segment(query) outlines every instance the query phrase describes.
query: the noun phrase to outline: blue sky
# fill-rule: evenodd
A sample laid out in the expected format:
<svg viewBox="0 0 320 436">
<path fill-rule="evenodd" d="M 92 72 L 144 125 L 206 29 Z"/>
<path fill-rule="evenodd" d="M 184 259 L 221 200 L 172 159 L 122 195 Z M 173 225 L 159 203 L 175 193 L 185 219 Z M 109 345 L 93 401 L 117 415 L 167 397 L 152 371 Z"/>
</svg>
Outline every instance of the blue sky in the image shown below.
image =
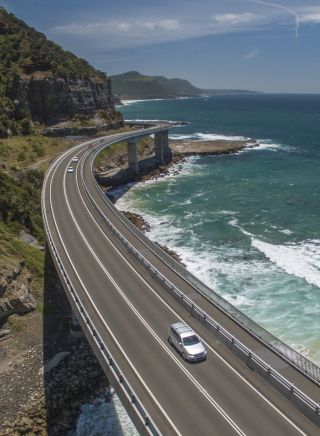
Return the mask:
<svg viewBox="0 0 320 436">
<path fill-rule="evenodd" d="M 84 0 L 0 0 L 0 4 L 65 48 L 86 59 L 97 68 L 111 75 L 133 70 L 146 74 L 185 78 L 201 88 L 237 88 L 271 92 L 293 92 L 320 93 L 320 0 L 278 0 L 274 1 L 246 0 Z"/>
</svg>

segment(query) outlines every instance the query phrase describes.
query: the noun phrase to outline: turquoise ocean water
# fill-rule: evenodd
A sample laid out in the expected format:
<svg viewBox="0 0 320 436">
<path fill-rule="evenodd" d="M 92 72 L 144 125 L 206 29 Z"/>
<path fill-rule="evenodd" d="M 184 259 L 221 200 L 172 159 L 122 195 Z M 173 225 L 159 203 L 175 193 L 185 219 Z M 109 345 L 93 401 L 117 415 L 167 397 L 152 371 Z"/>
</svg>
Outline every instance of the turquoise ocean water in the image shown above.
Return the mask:
<svg viewBox="0 0 320 436">
<path fill-rule="evenodd" d="M 258 139 L 261 146 L 232 155 L 193 157 L 187 159 L 178 175 L 171 175 L 160 180 L 137 184 L 117 202 L 118 209 L 129 209 L 143 215 L 151 226 L 149 237 L 177 251 L 189 270 L 218 293 L 258 323 L 315 362 L 320 363 L 320 95 L 256 95 L 221 96 L 173 100 L 143 101 L 128 104 L 120 108 L 126 119 L 181 119 L 190 121 L 190 125 L 173 129 L 170 133 L 171 138 L 179 139 L 250 138 Z"/>
</svg>

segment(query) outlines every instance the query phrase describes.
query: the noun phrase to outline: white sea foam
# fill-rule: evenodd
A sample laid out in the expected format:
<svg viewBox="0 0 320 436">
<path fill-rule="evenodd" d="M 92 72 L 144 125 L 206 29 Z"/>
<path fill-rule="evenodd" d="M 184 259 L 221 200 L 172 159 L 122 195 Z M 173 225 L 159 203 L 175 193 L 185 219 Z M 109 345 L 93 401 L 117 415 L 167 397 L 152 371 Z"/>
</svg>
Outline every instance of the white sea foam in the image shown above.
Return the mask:
<svg viewBox="0 0 320 436">
<path fill-rule="evenodd" d="M 253 300 L 251 300 L 245 296 L 243 295 L 235 295 L 235 296 L 228 294 L 224 294 L 221 296 L 231 304 L 236 307 L 240 308 L 244 306 L 255 306 L 255 304 Z"/>
<path fill-rule="evenodd" d="M 252 148 L 252 149 L 257 151 L 268 150 L 277 151 L 281 146 L 280 144 L 268 142 L 264 142 L 258 141 L 259 143 L 259 145 L 255 147 Z"/>
<path fill-rule="evenodd" d="M 270 139 L 259 139 L 256 141 L 260 144 L 254 148 L 253 146 L 253 150 L 260 151 L 266 150 L 277 151 L 279 150 L 287 152 L 292 152 L 296 151 L 296 148 L 291 146 L 275 142 L 274 140 Z"/>
<path fill-rule="evenodd" d="M 239 225 L 238 220 L 235 218 L 229 221 L 229 225 L 236 227 L 244 234 L 250 237 L 252 246 L 261 252 L 272 262 L 287 273 L 306 280 L 310 284 L 320 287 L 320 240 L 309 240 L 298 243 L 288 243 L 284 245 L 276 245 L 257 239 L 255 235 L 245 230 Z M 285 228 L 282 233 L 289 235 L 293 232 Z"/>
<path fill-rule="evenodd" d="M 288 229 L 284 229 L 282 230 L 278 230 L 279 232 L 284 234 L 289 235 L 293 234 L 293 232 Z"/>
<path fill-rule="evenodd" d="M 194 134 L 170 134 L 169 137 L 170 139 L 179 140 L 190 139 L 194 139 Z"/>
<path fill-rule="evenodd" d="M 75 431 L 68 434 L 78 436 L 95 435 L 117 435 L 138 436 L 138 432 L 132 422 L 118 397 L 115 395 L 108 401 L 102 397 L 98 398 L 92 402 L 82 405 L 80 414 Z"/>
<path fill-rule="evenodd" d="M 249 139 L 251 138 L 246 138 L 242 136 L 220 135 L 222 134 L 212 134 L 198 133 L 197 135 L 199 139 L 204 140 L 223 140 L 236 141 Z"/>
<path fill-rule="evenodd" d="M 186 140 L 201 141 L 218 140 L 239 141 L 247 140 L 250 138 L 246 138 L 242 136 L 222 135 L 223 134 L 208 133 L 194 132 L 196 133 L 186 134 L 170 134 L 170 138 L 176 140 Z"/>
<path fill-rule="evenodd" d="M 139 122 L 143 123 L 142 122 L 154 123 L 167 122 L 171 122 L 168 120 L 150 119 L 138 119 L 134 118 L 136 119 L 125 119 L 125 122 Z M 151 134 L 150 136 L 152 136 Z"/>
<path fill-rule="evenodd" d="M 265 274 L 270 271 L 269 264 L 266 268 L 265 262 L 258 260 L 253 260 L 249 262 L 241 249 L 235 249 L 228 247 L 215 247 L 214 251 L 212 247 L 203 242 L 199 241 L 199 237 L 196 232 L 197 224 L 188 230 L 177 226 L 174 216 L 163 213 L 160 217 L 154 214 L 142 212 L 139 208 L 135 208 L 132 202 L 129 200 L 120 204 L 121 208 L 125 210 L 129 209 L 134 212 L 142 214 L 150 226 L 150 230 L 146 235 L 152 240 L 167 246 L 178 254 L 188 270 L 212 289 L 217 290 L 221 284 L 220 279 L 236 277 L 238 286 L 244 286 L 250 282 L 253 269 L 260 274 Z M 229 301 L 233 304 L 251 306 L 256 303 L 253 301 L 249 301 L 251 297 L 242 298 L 229 296 Z M 203 219 L 199 216 L 199 225 L 203 224 Z M 230 257 L 235 260 L 230 262 Z M 188 231 L 188 236 L 186 237 L 186 231 Z M 231 214 L 231 210 L 226 213 Z"/>
<path fill-rule="evenodd" d="M 162 99 L 158 98 L 160 99 L 144 99 L 128 100 L 121 100 L 123 106 L 126 106 L 131 105 L 137 103 L 149 101 L 159 101 L 164 100 L 166 99 Z M 118 105 L 118 107 L 121 107 L 121 105 Z"/>
<path fill-rule="evenodd" d="M 232 216 L 236 214 L 238 212 L 227 210 L 222 210 L 218 212 L 219 214 Z"/>
<path fill-rule="evenodd" d="M 262 252 L 268 258 L 287 273 L 306 280 L 309 284 L 320 287 L 320 240 L 309 240 L 298 243 L 292 243 L 284 245 L 274 245 L 252 237 L 252 246 Z"/>
</svg>

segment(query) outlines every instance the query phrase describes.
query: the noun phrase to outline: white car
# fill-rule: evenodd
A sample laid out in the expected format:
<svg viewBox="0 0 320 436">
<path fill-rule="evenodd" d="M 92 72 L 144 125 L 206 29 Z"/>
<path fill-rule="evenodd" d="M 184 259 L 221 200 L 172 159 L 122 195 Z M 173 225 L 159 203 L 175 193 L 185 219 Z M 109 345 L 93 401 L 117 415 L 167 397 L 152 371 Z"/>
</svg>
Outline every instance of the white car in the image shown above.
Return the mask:
<svg viewBox="0 0 320 436">
<path fill-rule="evenodd" d="M 182 322 L 176 322 L 170 326 L 168 339 L 169 343 L 175 347 L 181 354 L 184 360 L 191 362 L 206 360 L 207 355 L 207 351 L 205 347 L 196 333 L 186 324 Z"/>
<path fill-rule="evenodd" d="M 74 172 L 74 168 L 70 166 L 69 166 L 67 170 L 68 173 L 73 173 Z"/>
<path fill-rule="evenodd" d="M 78 162 L 78 158 L 79 157 L 75 156 L 72 158 L 72 162 Z"/>
</svg>

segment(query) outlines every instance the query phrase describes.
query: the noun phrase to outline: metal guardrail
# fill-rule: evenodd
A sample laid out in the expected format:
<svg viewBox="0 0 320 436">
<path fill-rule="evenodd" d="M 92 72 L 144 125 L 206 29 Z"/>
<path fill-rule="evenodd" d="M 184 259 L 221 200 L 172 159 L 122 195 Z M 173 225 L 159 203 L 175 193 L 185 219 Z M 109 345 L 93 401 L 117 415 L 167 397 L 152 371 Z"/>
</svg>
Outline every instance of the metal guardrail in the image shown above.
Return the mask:
<svg viewBox="0 0 320 436">
<path fill-rule="evenodd" d="M 182 278 L 186 281 L 205 297 L 208 299 L 233 320 L 266 346 L 313 381 L 320 386 L 320 369 L 318 366 L 273 335 L 215 292 L 183 267 L 159 247 L 151 241 L 138 229 L 108 200 L 95 180 L 94 181 L 103 199 L 107 202 L 109 207 L 112 211 L 123 224 L 146 246 L 159 258 L 164 262 Z M 105 145 L 95 151 L 94 158 Z"/>
<path fill-rule="evenodd" d="M 85 308 L 82 304 L 75 290 L 72 285 L 68 274 L 64 268 L 52 239 L 45 212 L 44 198 L 42 198 L 42 213 L 46 236 L 49 244 L 50 250 L 53 256 L 56 267 L 58 268 L 68 290 L 81 317 L 87 328 L 87 332 L 89 332 L 96 345 L 99 349 L 105 361 L 105 362 L 126 398 L 128 402 L 130 402 L 140 420 L 142 425 L 148 434 L 155 436 L 157 436 L 161 434 L 155 423 L 148 414 L 141 401 L 121 371 L 107 346 L 101 337 L 97 332 L 89 315 Z"/>
<path fill-rule="evenodd" d="M 163 287 L 170 292 L 172 296 L 186 308 L 192 316 L 199 320 L 206 328 L 212 332 L 236 354 L 241 359 L 246 363 L 248 367 L 255 371 L 265 378 L 269 383 L 289 399 L 296 407 L 316 424 L 320 427 L 320 406 L 312 399 L 296 387 L 278 372 L 270 366 L 266 364 L 263 360 L 239 341 L 205 312 L 155 268 L 150 263 L 116 228 L 95 202 L 84 182 L 82 171 L 82 185 L 86 192 L 92 204 L 105 221 L 114 234 L 141 264 L 144 265 Z M 94 183 L 99 193 L 110 208 L 121 220 L 128 228 L 134 227 L 134 232 L 142 242 L 142 233 L 130 223 L 126 223 L 125 217 L 118 211 L 115 208 L 102 192 L 93 175 L 93 163 L 96 156 L 102 149 L 112 144 L 110 143 L 106 145 L 101 145 L 95 150 L 91 164 L 91 172 Z M 155 247 L 160 248 L 148 240 L 148 246 L 152 243 L 152 251 L 155 252 Z M 164 252 L 161 249 L 161 258 L 166 257 Z M 126 137 L 120 140 L 126 140 Z"/>
</svg>

